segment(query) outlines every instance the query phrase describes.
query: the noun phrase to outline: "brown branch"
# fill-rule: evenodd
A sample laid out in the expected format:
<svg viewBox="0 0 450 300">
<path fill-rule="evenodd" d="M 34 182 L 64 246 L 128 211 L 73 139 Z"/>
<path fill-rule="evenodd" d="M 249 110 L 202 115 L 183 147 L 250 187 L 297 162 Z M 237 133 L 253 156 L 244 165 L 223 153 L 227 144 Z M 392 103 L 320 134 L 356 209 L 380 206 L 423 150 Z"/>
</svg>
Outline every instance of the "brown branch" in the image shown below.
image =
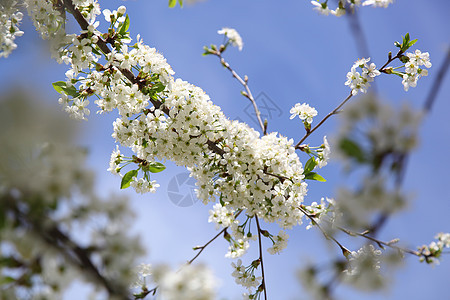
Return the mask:
<svg viewBox="0 0 450 300">
<path fill-rule="evenodd" d="M 47 222 L 42 222 L 42 221 L 21 211 L 16 205 L 18 201 L 15 199 L 6 199 L 9 208 L 14 213 L 16 220 L 26 228 L 28 228 L 35 232 L 45 243 L 51 247 L 55 248 L 71 263 L 79 268 L 85 275 L 90 277 L 107 290 L 110 296 L 112 296 L 126 300 L 131 299 L 126 288 L 121 283 L 110 280 L 101 274 L 99 270 L 91 260 L 90 255 L 86 249 L 81 247 L 68 236 L 59 229 L 56 224 L 48 225 L 51 220 L 47 218 Z"/>
<path fill-rule="evenodd" d="M 262 283 L 261 284 L 262 288 L 264 292 L 264 299 L 267 300 L 267 291 L 265 281 L 264 265 L 263 260 L 262 249 L 262 245 L 261 228 L 260 226 L 258 217 L 255 215 L 256 225 L 257 223 L 258 234 L 259 252 L 259 260 L 261 264 Z"/>
</svg>

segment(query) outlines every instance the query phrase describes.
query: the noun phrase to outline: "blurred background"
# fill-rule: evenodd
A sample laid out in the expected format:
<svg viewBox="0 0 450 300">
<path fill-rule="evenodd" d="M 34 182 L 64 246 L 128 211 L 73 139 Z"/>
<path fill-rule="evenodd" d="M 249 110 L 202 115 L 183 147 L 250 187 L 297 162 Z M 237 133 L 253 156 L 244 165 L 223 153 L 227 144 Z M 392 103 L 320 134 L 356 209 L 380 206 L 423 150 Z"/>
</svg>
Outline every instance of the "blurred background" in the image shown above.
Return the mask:
<svg viewBox="0 0 450 300">
<path fill-rule="evenodd" d="M 337 106 L 350 92 L 344 84 L 347 74 L 355 60 L 363 56 L 360 50 L 361 42 L 356 42 L 348 17 L 320 16 L 308 1 L 273 1 L 211 0 L 169 9 L 166 1 L 100 1 L 101 9 L 115 9 L 124 4 L 131 19 L 130 31 L 133 40 L 139 33 L 146 44 L 154 47 L 166 57 L 178 77 L 202 88 L 230 119 L 238 119 L 258 129 L 249 101 L 240 95 L 241 87 L 213 56 L 202 56 L 204 45 L 223 43 L 223 37 L 216 32 L 223 27 L 234 27 L 242 36 L 244 43 L 242 52 L 232 47 L 225 52 L 225 58 L 239 74 L 248 76 L 250 87 L 268 124 L 269 131 L 276 131 L 297 141 L 304 135 L 300 120 L 290 120 L 289 109 L 296 103 L 307 102 L 319 112 L 316 122 Z M 167 170 L 152 177 L 161 185 L 156 194 L 138 195 L 132 190 L 119 190 L 120 178 L 107 172 L 111 152 L 115 146 L 111 133 L 116 114 L 98 115 L 92 105 L 89 121 L 76 124 L 82 133 L 76 138 L 79 145 L 89 149 L 88 163 L 96 172 L 96 191 L 105 197 L 112 192 L 129 195 L 137 217 L 132 231 L 139 233 L 149 253 L 143 262 L 153 264 L 163 262 L 176 266 L 192 258 L 195 254 L 191 247 L 203 244 L 216 234 L 214 225 L 207 223 L 210 204 L 205 206 L 195 198 L 194 185 L 185 169 L 167 161 Z M 450 117 L 450 76 L 446 76 L 431 113 L 425 118 L 421 131 L 420 145 L 410 158 L 404 185 L 411 197 L 407 209 L 391 218 L 379 234 L 380 239 L 387 241 L 399 237 L 402 245 L 412 249 L 430 242 L 437 232 L 450 232 L 450 198 L 448 170 L 450 163 Z M 405 93 L 400 78 L 383 75 L 377 78 L 377 90 L 380 97 L 397 105 L 405 101 L 418 108 L 422 107 L 450 44 L 450 2 L 443 0 L 398 0 L 387 8 L 362 7 L 356 12 L 367 43 L 370 58 L 380 67 L 386 61 L 388 51 L 397 52 L 393 44 L 409 31 L 411 38 L 419 41 L 411 48 L 429 52 L 433 65 L 428 76 L 419 80 L 418 86 Z M 58 107 L 58 95 L 52 87 L 51 82 L 63 80 L 67 67 L 52 60 L 44 42 L 38 36 L 29 20 L 25 16 L 21 29 L 26 33 L 15 41 L 19 46 L 8 58 L 0 60 L 0 88 L 2 94 L 24 88 L 44 101 Z M 269 299 L 309 299 L 297 277 L 298 270 L 308 262 L 323 263 L 340 254 L 339 248 L 326 242 L 318 230 L 298 226 L 291 231 L 288 247 L 279 255 L 265 254 L 266 282 Z M 450 281 L 450 258 L 447 254 L 439 266 L 433 267 L 419 262 L 417 257 L 406 256 L 404 265 L 393 273 L 390 287 L 378 293 L 357 292 L 345 286 L 338 287 L 335 293 L 340 299 L 404 299 L 447 298 Z M 226 240 L 218 239 L 203 252 L 197 261 L 210 265 L 220 280 L 219 299 L 240 299 L 243 289 L 235 284 L 231 274 L 231 260 L 224 257 L 228 246 Z M 352 184 L 352 177 L 347 176 L 337 160 L 320 171 L 328 183 L 310 183 L 306 204 L 333 196 L 340 185 Z M 305 142 L 320 146 L 324 135 L 331 137 L 336 134 L 338 119 L 333 117 Z M 75 285 L 66 295 L 65 299 L 78 299 L 83 286 Z M 253 243 L 249 252 L 242 260 L 249 262 L 256 258 L 257 243 Z M 275 235 L 279 230 L 276 225 L 264 223 L 263 227 Z M 67 30 L 78 33 L 77 25 L 71 19 Z"/>
</svg>

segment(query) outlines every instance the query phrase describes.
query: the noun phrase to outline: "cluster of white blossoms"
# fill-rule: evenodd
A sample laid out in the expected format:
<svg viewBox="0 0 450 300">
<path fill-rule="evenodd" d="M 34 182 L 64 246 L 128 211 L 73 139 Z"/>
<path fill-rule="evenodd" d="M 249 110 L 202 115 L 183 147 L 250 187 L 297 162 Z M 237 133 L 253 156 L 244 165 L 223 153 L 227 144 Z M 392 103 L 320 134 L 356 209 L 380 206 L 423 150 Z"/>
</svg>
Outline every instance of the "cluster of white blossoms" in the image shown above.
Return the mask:
<svg viewBox="0 0 450 300">
<path fill-rule="evenodd" d="M 324 219 L 328 220 L 331 224 L 335 217 L 335 210 L 334 208 L 336 204 L 334 199 L 326 197 L 327 198 L 321 198 L 320 204 L 316 202 L 313 202 L 309 205 L 303 205 L 301 206 L 310 216 L 314 218 L 314 223 L 311 219 L 309 224 L 306 227 L 307 231 L 315 225 L 321 224 Z"/>
<path fill-rule="evenodd" d="M 267 250 L 270 254 L 274 254 L 279 253 L 287 247 L 287 243 L 289 236 L 288 234 L 281 230 L 280 230 L 278 234 L 279 235 L 273 236 L 271 238 L 273 243 L 272 247 L 268 248 Z"/>
<path fill-rule="evenodd" d="M 62 94 L 59 101 L 67 112 L 77 119 L 85 119 L 90 112 L 88 97 L 95 95 L 99 98 L 95 101 L 101 114 L 117 109 L 120 116 L 113 124 L 114 130 L 112 135 L 121 146 L 130 148 L 134 153 L 132 162 L 138 163 L 141 171 L 150 163 L 163 160 L 171 160 L 179 165 L 186 166 L 197 181 L 197 196 L 205 203 L 220 199 L 222 206 L 232 212 L 243 209 L 249 217 L 256 216 L 267 222 L 278 222 L 282 228 L 290 228 L 302 222 L 302 214 L 298 208 L 307 192 L 307 185 L 304 181 L 303 167 L 294 149 L 293 140 L 273 133 L 260 137 L 259 133 L 244 123 L 228 120 L 218 106 L 214 105 L 202 89 L 180 79 L 173 79 L 174 72 L 163 56 L 154 49 L 144 44 L 138 35 L 136 44 L 128 46 L 130 39 L 127 31 L 129 23 L 125 7 L 120 7 L 115 11 L 104 10 L 103 15 L 110 24 L 108 33 L 102 34 L 95 28 L 99 25 L 95 18 L 98 14 L 97 6 L 91 7 L 92 1 L 79 1 L 75 4 L 82 11 L 91 12 L 88 28 L 79 35 L 65 33 L 58 40 L 61 45 L 57 54 L 57 60 L 72 66 L 66 73 L 66 81 L 54 83 L 54 88 Z M 62 19 L 50 2 L 29 1 L 28 7 L 44 37 L 55 31 Z M 241 256 L 247 250 L 249 238 L 241 234 L 231 215 L 225 222 L 223 217 L 210 218 L 221 226 L 232 223 L 231 230 L 233 237 L 228 256 L 233 257 Z M 137 171 L 129 184 L 139 193 L 154 192 L 159 185 L 144 172 L 145 176 L 138 178 Z M 131 163 L 121 155 L 117 148 L 112 155 L 109 169 L 112 173 L 119 174 L 122 167 Z M 234 30 L 224 29 L 224 34 L 239 47 L 243 43 Z M 42 19 L 44 12 L 54 20 L 50 29 Z M 98 45 L 106 41 L 114 47 L 106 52 Z M 84 9 L 83 5 L 90 6 L 92 10 Z"/>
<path fill-rule="evenodd" d="M 56 10 L 53 5 L 52 1 L 42 0 L 24 0 L 24 3 L 36 29 L 40 34 L 43 39 L 49 39 L 62 32 L 64 28 L 64 19 L 61 15 L 60 11 Z"/>
<path fill-rule="evenodd" d="M 430 263 L 439 264 L 439 258 L 442 254 L 445 248 L 450 248 L 450 233 L 438 233 L 435 237 L 436 241 L 431 242 L 429 245 L 425 245 L 421 246 L 418 250 L 420 254 L 420 261 L 424 261 Z"/>
<path fill-rule="evenodd" d="M 347 73 L 347 80 L 344 85 L 348 85 L 351 89 L 354 96 L 360 91 L 366 93 L 368 88 L 370 87 L 370 82 L 374 81 L 374 78 L 381 73 L 376 69 L 376 65 L 373 63 L 368 64 L 370 58 L 367 59 L 363 58 L 356 61 L 352 67 L 350 72 Z M 358 72 L 358 68 L 361 69 L 361 73 Z"/>
<path fill-rule="evenodd" d="M 250 266 L 244 266 L 241 259 L 238 259 L 236 263 L 231 263 L 234 270 L 231 275 L 235 278 L 236 283 L 243 286 L 247 288 L 250 293 L 253 288 L 258 287 L 261 283 L 262 277 L 254 275 L 258 264 L 254 263 L 250 264 Z"/>
<path fill-rule="evenodd" d="M 241 51 L 243 47 L 243 43 L 242 39 L 240 35 L 236 30 L 232 28 L 225 27 L 218 31 L 218 34 L 222 34 L 226 36 L 229 40 L 233 46 L 238 47 L 239 51 Z"/>
<path fill-rule="evenodd" d="M 317 114 L 317 110 L 313 107 L 310 106 L 306 103 L 301 104 L 296 102 L 295 106 L 290 109 L 290 113 L 291 113 L 290 119 L 292 119 L 296 117 L 297 116 L 305 123 L 310 125 L 312 123 L 313 119 Z"/>
<path fill-rule="evenodd" d="M 347 258 L 348 259 L 347 268 L 343 273 L 345 275 L 343 280 L 363 290 L 371 290 L 376 289 L 383 284 L 383 278 L 380 273 L 380 266 L 381 262 L 380 260 L 382 252 L 374 247 L 373 245 L 365 245 L 357 251 L 352 251 Z"/>
<path fill-rule="evenodd" d="M 164 266 L 156 266 L 153 271 L 152 278 L 158 286 L 158 292 L 163 300 L 176 300 L 180 299 L 191 300 L 212 300 L 216 299 L 215 289 L 217 288 L 218 282 L 210 269 L 202 265 L 184 265 L 177 271 L 173 271 Z"/>
<path fill-rule="evenodd" d="M 81 13 L 86 20 L 87 20 L 89 24 L 93 24 L 95 20 L 97 15 L 101 13 L 99 4 L 97 0 L 72 0 L 72 2 L 75 6 Z"/>
<path fill-rule="evenodd" d="M 0 57 L 8 57 L 13 50 L 17 48 L 17 44 L 14 42 L 16 37 L 22 36 L 23 32 L 19 28 L 23 15 L 18 9 L 16 1 L 10 1 L 12 3 L 5 3 L 9 1 L 2 1 L 0 4 Z"/>
<path fill-rule="evenodd" d="M 364 0 L 366 1 L 358 0 L 339 0 L 338 7 L 334 10 L 330 9 L 328 5 L 328 0 L 325 0 L 322 2 L 314 0 L 310 2 L 314 6 L 314 10 L 315 10 L 324 15 L 328 15 L 331 14 L 339 17 L 343 15 L 347 12 L 347 9 L 350 9 L 352 11 L 358 6 L 368 6 L 370 5 L 374 7 L 382 7 L 387 8 L 389 4 L 393 3 L 394 0 Z"/>
<path fill-rule="evenodd" d="M 409 59 L 405 66 L 405 72 L 403 75 L 403 79 L 402 83 L 405 91 L 409 91 L 409 87 L 416 87 L 418 79 L 424 76 L 428 76 L 428 70 L 419 67 L 423 66 L 429 69 L 432 65 L 430 61 L 429 55 L 428 51 L 423 53 L 419 50 L 415 50 L 415 53 L 404 53 Z"/>
<path fill-rule="evenodd" d="M 216 229 L 219 229 L 220 227 L 227 228 L 225 227 L 230 227 L 232 224 L 236 222 L 234 215 L 234 210 L 230 210 L 225 207 L 223 207 L 220 203 L 216 203 L 215 205 L 214 203 L 213 209 L 209 211 L 210 216 L 209 217 L 208 222 L 214 222 L 216 225 Z"/>
</svg>

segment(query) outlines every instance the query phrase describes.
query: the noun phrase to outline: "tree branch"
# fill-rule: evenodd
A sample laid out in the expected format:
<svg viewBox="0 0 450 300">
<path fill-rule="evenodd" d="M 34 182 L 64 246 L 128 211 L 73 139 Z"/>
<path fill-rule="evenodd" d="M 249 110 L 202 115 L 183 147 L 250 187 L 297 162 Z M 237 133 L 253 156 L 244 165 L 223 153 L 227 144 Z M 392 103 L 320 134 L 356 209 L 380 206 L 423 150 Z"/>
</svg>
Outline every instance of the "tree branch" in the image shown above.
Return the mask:
<svg viewBox="0 0 450 300">
<path fill-rule="evenodd" d="M 262 283 L 261 284 L 262 288 L 264 292 L 264 299 L 267 300 L 267 292 L 265 280 L 264 265 L 263 260 L 262 249 L 262 245 L 261 228 L 260 226 L 258 217 L 255 215 L 256 224 L 257 224 L 258 233 L 259 253 L 259 260 L 261 264 Z"/>
<path fill-rule="evenodd" d="M 220 49 L 216 51 L 209 52 L 214 55 L 215 55 L 219 58 L 222 65 L 229 70 L 234 78 L 236 78 L 239 83 L 245 88 L 245 92 L 242 92 L 242 95 L 246 97 L 252 104 L 259 124 L 264 135 L 268 134 L 267 133 L 267 124 L 264 124 L 260 116 L 261 114 L 258 108 L 255 100 L 248 85 L 248 78 L 246 75 L 243 80 L 231 67 L 228 62 L 226 62 L 222 56 L 222 53 Z"/>
</svg>

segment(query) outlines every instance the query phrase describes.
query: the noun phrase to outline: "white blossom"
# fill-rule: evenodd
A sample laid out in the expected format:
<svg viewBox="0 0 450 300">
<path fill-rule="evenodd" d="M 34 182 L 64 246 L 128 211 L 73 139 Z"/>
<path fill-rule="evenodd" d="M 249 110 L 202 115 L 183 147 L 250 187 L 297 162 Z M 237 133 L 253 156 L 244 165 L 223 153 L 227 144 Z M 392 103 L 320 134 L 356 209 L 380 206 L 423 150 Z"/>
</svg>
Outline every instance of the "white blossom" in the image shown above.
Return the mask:
<svg viewBox="0 0 450 300">
<path fill-rule="evenodd" d="M 253 288 L 255 288 L 259 286 L 261 282 L 262 278 L 263 277 L 258 277 L 254 274 L 254 270 L 256 270 L 252 267 L 247 267 L 243 265 L 242 266 L 242 261 L 243 260 L 239 259 L 235 262 L 231 263 L 232 266 L 234 270 L 233 269 L 232 276 L 235 278 L 235 282 L 240 285 L 247 288 L 249 291 Z"/>
<path fill-rule="evenodd" d="M 289 237 L 284 231 L 280 230 L 278 234 L 279 235 L 274 236 L 274 241 L 272 247 L 268 248 L 267 251 L 271 254 L 279 253 L 284 249 L 287 247 L 287 241 Z"/>
<path fill-rule="evenodd" d="M 403 80 L 402 82 L 405 91 L 408 91 L 410 87 L 416 87 L 418 79 L 424 76 L 428 76 L 428 70 L 419 67 L 423 66 L 429 69 L 432 65 L 430 61 L 429 54 L 428 52 L 423 53 L 418 49 L 413 53 L 408 52 L 404 54 L 410 59 L 405 65 L 405 72 L 403 76 Z"/>
<path fill-rule="evenodd" d="M 315 159 L 319 168 L 321 168 L 327 165 L 328 161 L 330 158 L 331 153 L 331 149 L 327 139 L 326 136 L 324 136 L 323 141 L 323 143 L 317 151 L 318 157 Z"/>
<path fill-rule="evenodd" d="M 290 119 L 292 119 L 296 117 L 297 116 L 302 120 L 309 124 L 311 124 L 313 120 L 313 119 L 317 114 L 317 113 L 316 109 L 312 107 L 305 103 L 301 104 L 300 103 L 296 103 L 294 107 L 291 108 L 290 112 L 291 114 Z"/>
<path fill-rule="evenodd" d="M 344 85 L 348 85 L 351 89 L 353 95 L 356 95 L 359 91 L 367 94 L 367 90 L 370 86 L 370 82 L 372 82 L 376 76 L 380 75 L 380 72 L 376 69 L 376 65 L 372 62 L 370 65 L 366 64 L 370 61 L 370 58 L 367 59 L 363 58 L 356 61 L 352 67 L 350 72 L 347 73 L 347 80 Z M 362 70 L 358 73 L 358 68 Z"/>
<path fill-rule="evenodd" d="M 328 6 L 327 1 L 320 3 L 322 2 L 316 1 L 311 1 L 311 4 L 314 5 L 314 10 L 315 10 L 324 15 L 326 15 L 330 14 L 331 11 Z"/>
<path fill-rule="evenodd" d="M 223 28 L 216 33 L 221 34 L 222 34 L 226 36 L 232 44 L 233 46 L 238 47 L 239 51 L 241 51 L 243 47 L 243 43 L 242 39 L 240 35 L 236 30 L 232 28 L 225 27 Z"/>
</svg>

